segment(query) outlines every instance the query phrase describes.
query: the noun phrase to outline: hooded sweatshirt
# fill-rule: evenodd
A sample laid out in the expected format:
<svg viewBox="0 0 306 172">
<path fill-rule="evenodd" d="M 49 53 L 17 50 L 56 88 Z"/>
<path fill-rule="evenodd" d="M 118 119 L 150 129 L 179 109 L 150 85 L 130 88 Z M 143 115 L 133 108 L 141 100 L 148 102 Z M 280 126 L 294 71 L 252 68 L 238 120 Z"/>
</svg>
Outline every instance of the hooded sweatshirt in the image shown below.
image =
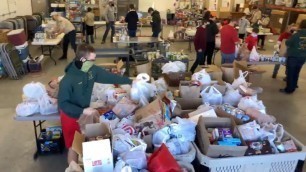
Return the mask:
<svg viewBox="0 0 306 172">
<path fill-rule="evenodd" d="M 301 30 L 297 31 L 297 33 L 293 34 L 291 38 L 286 41 L 287 51 L 287 56 L 290 57 L 298 57 L 305 58 L 306 60 L 306 29 Z"/>
<path fill-rule="evenodd" d="M 151 21 L 152 28 L 152 32 L 160 32 L 161 30 L 161 19 L 160 14 L 159 12 L 155 10 L 155 12 L 154 10 L 151 16 L 152 16 L 152 23 Z"/>
<path fill-rule="evenodd" d="M 130 84 L 133 82 L 129 78 L 123 77 L 110 73 L 99 67 L 94 65 L 90 68 L 88 72 L 86 73 L 82 71 L 76 66 L 74 60 L 66 67 L 65 71 L 66 73 L 63 79 L 61 80 L 59 88 L 58 105 L 60 109 L 70 117 L 78 119 L 83 112 L 83 109 L 88 108 L 90 104 L 91 97 L 93 88 L 95 82 L 99 83 L 110 84 Z"/>
<path fill-rule="evenodd" d="M 128 12 L 126 16 L 125 21 L 126 22 L 128 23 L 128 30 L 137 30 L 137 25 L 138 21 L 139 21 L 137 12 L 135 10 L 131 10 L 133 11 Z"/>
</svg>

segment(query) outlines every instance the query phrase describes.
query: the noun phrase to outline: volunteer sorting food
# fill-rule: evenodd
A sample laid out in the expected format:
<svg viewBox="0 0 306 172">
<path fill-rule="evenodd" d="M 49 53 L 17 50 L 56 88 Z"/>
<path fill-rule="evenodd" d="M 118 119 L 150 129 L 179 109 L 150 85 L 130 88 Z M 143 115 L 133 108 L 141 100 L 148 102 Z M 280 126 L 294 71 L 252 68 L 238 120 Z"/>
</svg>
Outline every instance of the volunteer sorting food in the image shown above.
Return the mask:
<svg viewBox="0 0 306 172">
<path fill-rule="evenodd" d="M 77 122 L 81 115 L 91 115 L 98 112 L 94 109 L 89 107 L 94 82 L 109 84 L 131 84 L 132 81 L 130 79 L 117 75 L 110 73 L 99 67 L 94 64 L 96 56 L 94 48 L 89 45 L 83 44 L 78 47 L 74 61 L 69 64 L 65 70 L 66 74 L 60 83 L 58 100 L 60 112 L 62 127 L 65 140 L 65 146 L 69 149 L 68 154 L 68 164 L 72 161 L 78 162 L 78 156 L 76 152 L 71 149 L 72 144 L 75 131 L 80 131 L 79 125 Z"/>
</svg>

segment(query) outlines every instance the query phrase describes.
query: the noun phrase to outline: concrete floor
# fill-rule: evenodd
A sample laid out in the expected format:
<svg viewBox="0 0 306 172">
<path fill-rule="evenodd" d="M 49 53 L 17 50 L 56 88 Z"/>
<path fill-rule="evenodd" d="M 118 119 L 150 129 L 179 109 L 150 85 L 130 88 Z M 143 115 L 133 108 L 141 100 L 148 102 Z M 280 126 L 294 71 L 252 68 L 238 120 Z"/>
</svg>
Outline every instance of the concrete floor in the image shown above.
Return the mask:
<svg viewBox="0 0 306 172">
<path fill-rule="evenodd" d="M 22 88 L 25 84 L 35 80 L 46 84 L 52 78 L 64 74 L 64 68 L 74 57 L 74 53 L 69 49 L 69 59 L 66 61 L 57 61 L 58 63 L 55 67 L 49 58 L 43 63 L 43 72 L 36 74 L 29 74 L 25 76 L 20 80 L 0 79 L 0 117 L 1 121 L 0 130 L 0 143 L 1 147 L 0 152 L 0 171 L 7 172 L 11 171 L 16 172 L 46 172 L 63 171 L 66 167 L 66 153 L 58 155 L 46 156 L 39 157 L 35 162 L 33 159 L 33 154 L 35 150 L 34 134 L 33 129 L 32 122 L 17 122 L 13 120 L 16 105 L 21 102 Z M 283 124 L 286 130 L 291 133 L 304 144 L 306 144 L 306 139 L 305 135 L 306 131 L 305 125 L 306 121 L 306 98 L 306 82 L 305 78 L 306 74 L 306 67 L 302 70 L 299 82 L 299 87 L 295 93 L 291 95 L 286 95 L 278 92 L 279 88 L 283 88 L 285 84 L 282 80 L 284 76 L 284 67 L 282 67 L 279 73 L 279 76 L 276 80 L 271 78 L 273 66 L 263 66 L 267 71 L 264 75 L 261 83 L 257 84 L 264 88 L 264 93 L 258 96 L 264 103 L 267 108 L 268 113 L 275 116 L 279 122 Z M 100 28 L 98 31 L 95 47 L 113 47 L 108 38 L 106 45 L 100 45 L 102 34 L 105 28 Z M 174 43 L 171 47 L 171 51 L 179 51 L 183 49 L 187 52 L 188 43 Z M 30 51 L 33 56 L 40 55 L 40 51 L 39 47 L 31 46 Z M 54 58 L 59 58 L 61 55 L 61 49 L 58 48 L 54 50 Z M 266 42 L 266 47 L 267 51 L 265 53 L 271 52 L 274 44 Z M 164 38 L 168 35 L 169 31 L 173 27 L 165 27 Z M 148 35 L 151 33 L 149 28 L 145 28 L 144 34 Z M 220 64 L 220 53 L 216 57 L 216 63 Z M 190 55 L 191 60 L 195 58 L 194 50 Z M 49 123 L 45 125 L 56 125 L 56 123 Z M 270 38 L 276 39 L 275 36 Z M 103 60 L 99 59 L 98 62 Z"/>
</svg>

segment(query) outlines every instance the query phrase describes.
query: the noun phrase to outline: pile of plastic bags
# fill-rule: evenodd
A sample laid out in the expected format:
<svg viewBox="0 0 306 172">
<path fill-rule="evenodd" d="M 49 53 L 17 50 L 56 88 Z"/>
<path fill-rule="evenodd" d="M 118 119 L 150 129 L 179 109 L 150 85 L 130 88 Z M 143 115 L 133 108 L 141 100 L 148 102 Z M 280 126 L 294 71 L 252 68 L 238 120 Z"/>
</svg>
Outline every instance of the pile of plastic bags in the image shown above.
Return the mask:
<svg viewBox="0 0 306 172">
<path fill-rule="evenodd" d="M 44 85 L 38 82 L 34 83 L 33 81 L 32 83 L 26 84 L 23 88 L 23 102 L 17 105 L 16 110 L 17 115 L 20 116 L 29 116 L 38 113 L 45 115 L 54 114 L 58 112 L 57 101 L 57 99 L 51 98 L 48 94 L 46 89 Z"/>
</svg>

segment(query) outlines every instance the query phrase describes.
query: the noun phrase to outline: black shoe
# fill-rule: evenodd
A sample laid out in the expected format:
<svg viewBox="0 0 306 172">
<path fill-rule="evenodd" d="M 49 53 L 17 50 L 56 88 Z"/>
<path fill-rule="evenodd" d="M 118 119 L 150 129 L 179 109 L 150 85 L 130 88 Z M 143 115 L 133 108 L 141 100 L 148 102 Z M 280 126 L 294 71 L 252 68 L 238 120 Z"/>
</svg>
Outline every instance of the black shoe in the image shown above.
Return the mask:
<svg viewBox="0 0 306 172">
<path fill-rule="evenodd" d="M 102 41 L 101 44 L 105 44 L 105 41 Z"/>
<path fill-rule="evenodd" d="M 287 94 L 292 94 L 294 92 L 287 92 L 286 89 L 280 89 L 279 92 Z"/>
<path fill-rule="evenodd" d="M 57 60 L 66 60 L 68 58 L 64 56 L 61 57 Z"/>
</svg>

